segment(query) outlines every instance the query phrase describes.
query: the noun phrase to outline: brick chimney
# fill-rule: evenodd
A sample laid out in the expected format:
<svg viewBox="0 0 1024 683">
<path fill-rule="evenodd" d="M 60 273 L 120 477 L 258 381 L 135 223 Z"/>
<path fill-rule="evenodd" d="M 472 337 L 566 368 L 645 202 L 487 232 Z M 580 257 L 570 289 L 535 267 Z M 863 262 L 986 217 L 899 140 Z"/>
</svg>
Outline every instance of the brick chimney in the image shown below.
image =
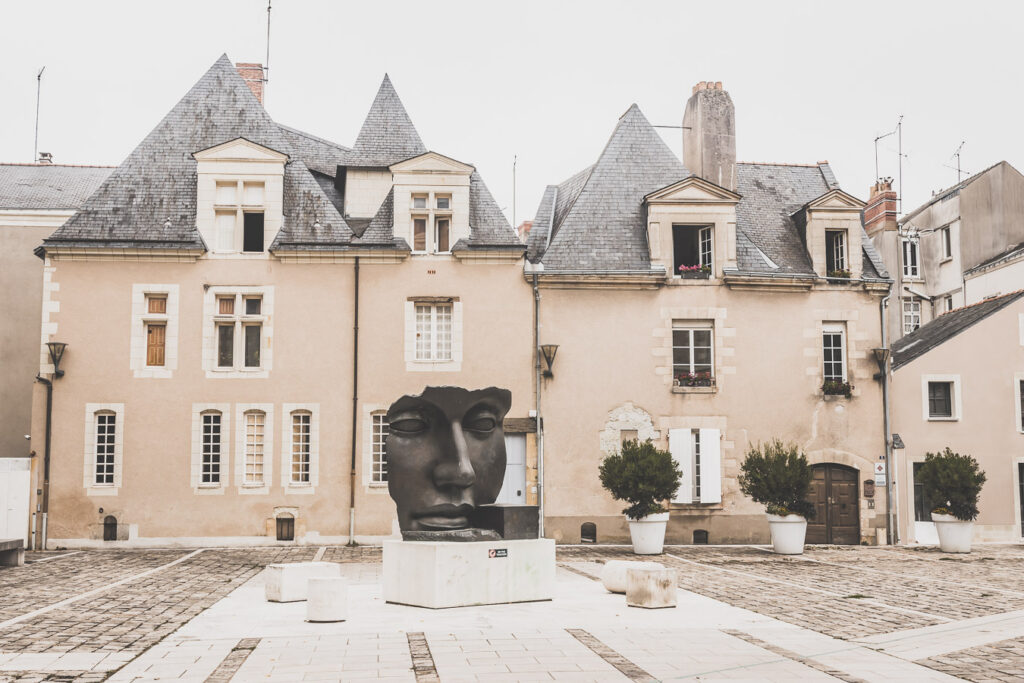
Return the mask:
<svg viewBox="0 0 1024 683">
<path fill-rule="evenodd" d="M 701 81 L 693 87 L 692 94 L 686 104 L 683 120 L 683 158 L 685 166 L 695 175 L 733 191 L 737 188 L 736 171 L 735 117 L 734 105 L 727 91 L 723 90 L 721 82 Z"/>
<path fill-rule="evenodd" d="M 236 63 L 235 67 L 261 105 L 263 101 L 264 73 L 262 64 L 256 63 Z"/>
<path fill-rule="evenodd" d="M 863 215 L 864 227 L 868 235 L 873 238 L 883 232 L 898 230 L 897 213 L 897 194 L 892 189 L 892 178 L 881 178 L 871 187 L 869 199 Z"/>
</svg>

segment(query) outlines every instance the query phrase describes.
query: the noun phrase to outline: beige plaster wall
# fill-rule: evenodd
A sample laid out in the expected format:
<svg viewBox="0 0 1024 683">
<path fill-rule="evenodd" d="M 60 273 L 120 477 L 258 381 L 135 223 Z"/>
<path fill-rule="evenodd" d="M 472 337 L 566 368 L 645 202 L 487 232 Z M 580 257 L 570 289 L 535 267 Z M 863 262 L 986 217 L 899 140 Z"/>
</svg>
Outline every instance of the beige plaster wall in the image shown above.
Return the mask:
<svg viewBox="0 0 1024 683">
<path fill-rule="evenodd" d="M 348 533 L 352 390 L 353 268 L 351 264 L 290 264 L 269 257 L 261 260 L 200 260 L 194 263 L 54 261 L 52 279 L 58 285 L 57 338 L 69 344 L 64 364 L 67 374 L 55 385 L 50 521 L 51 540 L 93 538 L 104 515 L 114 514 L 121 525 L 134 525 L 136 537 L 263 537 L 276 507 L 297 507 L 297 529 L 306 529 L 308 542 L 319 536 L 344 540 Z M 531 334 L 532 294 L 522 279 L 522 263 L 482 266 L 460 264 L 451 257 L 424 256 L 395 265 L 360 265 L 360 370 L 357 439 L 356 535 L 361 538 L 391 535 L 395 530 L 394 506 L 385 488 L 363 484 L 363 410 L 373 406 L 387 407 L 397 397 L 432 384 L 509 387 L 514 397 L 510 417 L 526 418 L 533 405 Z M 197 495 L 190 481 L 192 403 L 270 404 L 273 408 L 272 484 L 266 494 L 241 494 L 235 484 L 235 411 L 232 407 L 229 452 L 230 486 L 218 495 Z M 273 287 L 273 366 L 266 378 L 207 378 L 201 363 L 204 287 L 237 285 Z M 171 378 L 134 378 L 129 361 L 132 287 L 134 283 L 179 283 L 178 365 Z M 407 372 L 404 357 L 404 306 L 408 297 L 456 297 L 463 305 L 465 350 L 460 372 Z M 115 495 L 89 495 L 83 484 L 85 437 L 84 408 L 87 403 L 123 404 L 123 482 Z M 290 492 L 281 486 L 281 414 L 288 402 L 319 405 L 319 484 L 311 496 Z M 42 434 L 42 411 L 37 411 L 32 433 Z"/>
<path fill-rule="evenodd" d="M 619 503 L 601 488 L 598 478 L 603 432 L 632 421 L 641 436 L 648 432 L 661 447 L 667 448 L 669 428 L 721 428 L 722 504 L 673 507 L 668 541 L 690 543 L 693 529 L 709 529 L 711 543 L 765 541 L 769 538 L 762 508 L 739 494 L 736 476 L 748 446 L 775 437 L 799 443 L 813 463 L 836 462 L 861 469 L 861 480 L 871 478 L 873 464 L 883 452 L 881 388 L 871 377 L 878 370 L 870 350 L 880 344 L 878 297 L 855 288 L 823 285 L 810 292 L 734 291 L 712 281 L 680 281 L 658 290 L 541 289 L 541 343 L 559 343 L 553 378 L 544 382 L 542 400 L 545 429 L 544 457 L 547 534 L 563 542 L 578 542 L 581 522 L 596 522 L 599 541 L 622 541 L 627 532 Z M 713 393 L 681 393 L 671 382 L 671 332 L 673 319 L 714 319 L 717 390 Z M 844 322 L 847 328 L 849 379 L 857 386 L 851 399 L 822 396 L 822 322 Z M 884 526 L 884 497 L 876 497 L 876 510 L 861 497 L 861 537 L 874 539 L 873 527 Z"/>
<path fill-rule="evenodd" d="M 907 448 L 897 464 L 896 485 L 900 499 L 899 509 L 901 540 L 914 542 L 914 523 L 912 463 L 924 461 L 926 452 L 939 452 L 948 446 L 956 452 L 969 454 L 976 458 L 988 477 L 981 494 L 979 517 L 975 526 L 975 541 L 1020 541 L 1021 535 L 1018 490 L 1017 462 L 1024 459 L 1024 437 L 1020 425 L 1020 407 L 1016 399 L 1017 383 L 1024 375 L 1024 302 L 1017 301 L 894 372 L 892 385 L 893 431 L 900 435 Z M 960 387 L 961 417 L 952 421 L 928 420 L 925 416 L 927 405 L 926 380 L 929 375 L 956 377 Z"/>
</svg>

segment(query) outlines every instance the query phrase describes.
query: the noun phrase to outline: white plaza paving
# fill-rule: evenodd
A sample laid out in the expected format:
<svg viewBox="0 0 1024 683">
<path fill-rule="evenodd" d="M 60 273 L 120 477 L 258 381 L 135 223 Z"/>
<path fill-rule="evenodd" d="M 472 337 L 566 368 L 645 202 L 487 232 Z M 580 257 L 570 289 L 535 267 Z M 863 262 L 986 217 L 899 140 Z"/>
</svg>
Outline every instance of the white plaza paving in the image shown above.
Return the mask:
<svg viewBox="0 0 1024 683">
<path fill-rule="evenodd" d="M 912 631 L 880 636 L 869 643 L 842 641 L 680 589 L 677 608 L 653 610 L 626 607 L 624 596 L 607 593 L 598 582 L 559 567 L 555 600 L 544 602 L 432 610 L 384 603 L 381 597 L 379 564 L 344 564 L 342 573 L 350 579 L 348 621 L 330 624 L 305 623 L 306 603 L 270 603 L 265 601 L 262 574 L 255 577 L 114 674 L 109 681 L 179 680 L 204 681 L 243 639 L 260 639 L 234 674 L 233 681 L 415 680 L 407 633 L 423 632 L 431 652 L 441 682 L 523 680 L 621 681 L 630 679 L 565 629 L 582 629 L 650 675 L 646 679 L 633 672 L 633 680 L 767 681 L 836 680 L 827 670 L 848 680 L 956 681 L 953 677 L 876 649 L 904 637 L 914 658 Z M 1000 639 L 998 624 L 983 627 L 987 643 Z M 597 564 L 568 563 L 592 572 Z M 932 632 L 924 641 L 943 636 Z M 755 642 L 725 632 L 744 634 Z"/>
</svg>

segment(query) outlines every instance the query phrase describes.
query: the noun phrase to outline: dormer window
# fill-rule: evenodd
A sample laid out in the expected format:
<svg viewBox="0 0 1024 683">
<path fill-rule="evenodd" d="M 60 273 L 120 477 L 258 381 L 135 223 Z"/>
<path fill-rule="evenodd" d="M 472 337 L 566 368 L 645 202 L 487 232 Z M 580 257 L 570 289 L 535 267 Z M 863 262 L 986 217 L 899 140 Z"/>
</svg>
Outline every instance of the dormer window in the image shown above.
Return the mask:
<svg viewBox="0 0 1024 683">
<path fill-rule="evenodd" d="M 263 182 L 224 181 L 216 183 L 215 205 L 216 227 L 216 250 L 223 252 L 238 252 L 263 253 L 265 246 L 264 223 L 265 209 L 265 186 Z"/>
<path fill-rule="evenodd" d="M 436 208 L 440 210 L 451 210 L 451 196 L 443 196 L 439 195 L 436 199 Z"/>
<path fill-rule="evenodd" d="M 713 228 L 708 226 L 672 225 L 673 234 L 674 272 L 677 276 L 687 272 L 701 271 L 710 273 L 713 268 Z"/>
<path fill-rule="evenodd" d="M 448 194 L 444 195 L 430 193 L 430 194 L 412 194 L 412 220 L 413 252 L 422 253 L 450 253 L 452 217 L 452 196 Z"/>
<path fill-rule="evenodd" d="M 413 209 L 426 209 L 428 199 L 426 195 L 413 195 Z"/>
<path fill-rule="evenodd" d="M 830 277 L 849 277 L 849 270 L 847 257 L 846 238 L 846 230 L 825 230 L 826 244 L 826 274 Z"/>
</svg>

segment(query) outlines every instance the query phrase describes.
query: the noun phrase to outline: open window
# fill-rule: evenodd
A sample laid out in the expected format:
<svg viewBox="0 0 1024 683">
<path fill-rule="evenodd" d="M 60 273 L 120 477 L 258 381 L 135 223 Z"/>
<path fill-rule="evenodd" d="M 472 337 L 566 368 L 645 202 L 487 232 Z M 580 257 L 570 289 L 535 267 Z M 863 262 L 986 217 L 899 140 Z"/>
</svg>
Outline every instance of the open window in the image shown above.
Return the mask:
<svg viewBox="0 0 1024 683">
<path fill-rule="evenodd" d="M 830 277 L 850 277 L 847 255 L 846 234 L 846 230 L 826 230 L 825 234 L 826 238 L 826 274 Z"/>
<path fill-rule="evenodd" d="M 707 226 L 673 225 L 672 229 L 673 239 L 673 254 L 674 274 L 681 275 L 690 272 L 696 272 L 711 273 L 713 269 L 713 227 Z"/>
</svg>

